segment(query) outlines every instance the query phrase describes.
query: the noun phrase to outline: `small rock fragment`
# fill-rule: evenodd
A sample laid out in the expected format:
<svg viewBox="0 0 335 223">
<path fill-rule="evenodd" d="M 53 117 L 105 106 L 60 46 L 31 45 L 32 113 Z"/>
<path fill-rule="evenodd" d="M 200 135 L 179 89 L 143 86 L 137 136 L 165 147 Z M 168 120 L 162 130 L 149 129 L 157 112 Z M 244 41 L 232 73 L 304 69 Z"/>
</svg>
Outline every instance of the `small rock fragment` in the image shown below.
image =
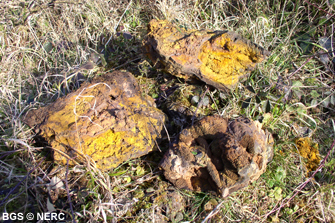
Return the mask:
<svg viewBox="0 0 335 223">
<path fill-rule="evenodd" d="M 181 194 L 179 193 L 180 192 L 167 190 L 168 191 L 165 191 L 154 199 L 153 203 L 160 208 L 156 210 L 164 210 L 164 212 L 165 216 L 173 222 L 179 222 L 183 220 L 183 216 L 179 214 L 185 209 L 186 204 L 185 200 Z M 161 211 L 157 211 L 154 215 L 158 215 L 162 214 Z"/>
<path fill-rule="evenodd" d="M 205 82 L 222 90 L 226 90 L 226 88 L 234 88 L 240 79 L 246 76 L 248 72 L 254 69 L 255 65 L 263 60 L 269 53 L 259 46 L 247 40 L 242 38 L 234 32 L 224 31 L 200 30 L 191 30 L 187 31 L 165 20 L 154 20 L 149 23 L 149 32 L 143 43 L 147 54 L 154 64 L 159 61 L 163 64 L 168 72 L 176 76 L 181 77 L 187 80 L 196 77 Z"/>
<path fill-rule="evenodd" d="M 273 154 L 273 137 L 266 131 L 262 131 L 260 123 L 244 118 L 240 118 L 230 122 L 218 116 L 208 116 L 199 121 L 195 125 L 183 130 L 180 135 L 178 144 L 174 144 L 166 153 L 161 161 L 160 165 L 164 172 L 165 177 L 177 187 L 183 189 L 187 189 L 197 191 L 208 191 L 216 193 L 223 197 L 227 196 L 233 192 L 246 186 L 250 183 L 258 179 L 261 174 L 265 172 L 267 163 L 272 160 Z"/>
<path fill-rule="evenodd" d="M 199 103 L 200 97 L 196 95 L 192 97 L 191 102 L 193 105 L 197 105 Z"/>
<path fill-rule="evenodd" d="M 151 152 L 156 145 L 155 141 L 159 139 L 165 120 L 165 114 L 156 108 L 153 99 L 149 97 L 143 97 L 136 80 L 131 74 L 127 72 L 116 71 L 97 78 L 90 83 L 86 83 L 76 91 L 63 98 L 59 99 L 54 103 L 36 110 L 30 110 L 26 115 L 23 121 L 31 127 L 35 127 L 35 131 L 41 134 L 51 145 L 55 152 L 54 159 L 65 164 L 68 158 L 72 158 L 77 161 L 83 161 L 89 156 L 95 161 L 98 168 L 103 169 L 110 169 L 129 159 L 136 158 Z"/>
</svg>

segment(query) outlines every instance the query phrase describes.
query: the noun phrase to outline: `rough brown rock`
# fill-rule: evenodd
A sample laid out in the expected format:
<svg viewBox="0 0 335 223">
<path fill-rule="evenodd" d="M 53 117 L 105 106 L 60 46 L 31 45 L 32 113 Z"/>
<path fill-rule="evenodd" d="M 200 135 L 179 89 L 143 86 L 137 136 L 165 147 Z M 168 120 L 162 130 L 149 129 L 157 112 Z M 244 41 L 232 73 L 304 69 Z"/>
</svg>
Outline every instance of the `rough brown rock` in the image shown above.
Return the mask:
<svg viewBox="0 0 335 223">
<path fill-rule="evenodd" d="M 55 152 L 54 159 L 66 163 L 67 158 L 73 158 L 78 161 L 84 160 L 90 156 L 96 163 L 98 168 L 105 169 L 112 168 L 129 159 L 139 157 L 148 153 L 153 150 L 162 130 L 165 119 L 164 113 L 157 109 L 152 98 L 142 96 L 136 80 L 133 75 L 127 72 L 115 71 L 116 72 L 106 74 L 94 80 L 90 83 L 86 83 L 76 91 L 63 98 L 59 99 L 54 103 L 36 110 L 29 110 L 23 121 L 31 127 L 35 127 L 35 130 L 48 140 Z"/>
<path fill-rule="evenodd" d="M 181 78 L 190 79 L 196 77 L 207 83 L 220 89 L 232 88 L 237 84 L 239 80 L 247 75 L 249 71 L 253 70 L 256 64 L 262 61 L 269 53 L 259 46 L 247 40 L 242 38 L 234 32 L 224 31 L 200 30 L 186 30 L 175 25 L 165 20 L 154 20 L 149 23 L 149 32 L 144 41 L 145 50 L 147 54 L 154 63 L 158 61 L 164 64 L 166 71 Z"/>
<path fill-rule="evenodd" d="M 229 123 L 224 119 L 218 116 L 209 116 L 204 118 L 191 127 L 183 130 L 180 135 L 178 144 L 174 144 L 166 153 L 163 158 L 160 165 L 164 172 L 165 177 L 177 187 L 197 191 L 212 191 L 224 197 L 239 189 L 243 188 L 253 181 L 258 179 L 261 174 L 265 172 L 266 166 L 273 156 L 273 138 L 268 132 L 261 129 L 260 123 L 244 118 L 240 118 Z"/>
</svg>

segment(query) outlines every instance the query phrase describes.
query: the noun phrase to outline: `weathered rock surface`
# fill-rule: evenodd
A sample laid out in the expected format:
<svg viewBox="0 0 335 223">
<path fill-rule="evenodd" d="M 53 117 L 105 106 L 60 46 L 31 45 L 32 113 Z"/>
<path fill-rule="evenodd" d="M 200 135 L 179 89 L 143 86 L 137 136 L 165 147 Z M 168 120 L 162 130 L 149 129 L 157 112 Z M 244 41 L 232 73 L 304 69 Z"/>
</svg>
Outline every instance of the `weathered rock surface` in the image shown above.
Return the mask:
<svg viewBox="0 0 335 223">
<path fill-rule="evenodd" d="M 267 163 L 273 158 L 273 138 L 268 132 L 261 129 L 260 123 L 244 118 L 240 118 L 229 123 L 224 119 L 218 116 L 209 116 L 204 118 L 192 126 L 182 131 L 180 135 L 178 144 L 174 144 L 166 153 L 161 161 L 160 165 L 164 172 L 165 177 L 177 187 L 197 191 L 212 191 L 224 197 L 258 179 L 261 174 L 265 172 Z"/>
<path fill-rule="evenodd" d="M 196 77 L 205 82 L 220 89 L 233 88 L 237 84 L 239 80 L 247 75 L 249 71 L 253 70 L 256 64 L 262 61 L 269 53 L 259 46 L 241 37 L 234 32 L 224 31 L 200 30 L 186 30 L 170 23 L 164 20 L 152 20 L 149 24 L 149 32 L 143 43 L 147 54 L 154 63 L 158 61 L 164 64 L 167 72 L 187 80 L 188 79 Z"/>
<path fill-rule="evenodd" d="M 86 83 L 77 90 L 63 98 L 59 99 L 54 103 L 36 110 L 30 110 L 25 117 L 23 121 L 31 127 L 35 127 L 35 130 L 48 140 L 55 152 L 54 159 L 66 163 L 67 158 L 73 158 L 78 161 L 85 160 L 89 155 L 96 163 L 98 168 L 103 169 L 107 169 L 112 168 L 129 159 L 139 157 L 148 153 L 153 150 L 162 130 L 165 119 L 164 113 L 157 109 L 152 98 L 142 96 L 136 80 L 133 75 L 127 72 L 116 71 L 97 78 L 90 83 Z"/>
</svg>

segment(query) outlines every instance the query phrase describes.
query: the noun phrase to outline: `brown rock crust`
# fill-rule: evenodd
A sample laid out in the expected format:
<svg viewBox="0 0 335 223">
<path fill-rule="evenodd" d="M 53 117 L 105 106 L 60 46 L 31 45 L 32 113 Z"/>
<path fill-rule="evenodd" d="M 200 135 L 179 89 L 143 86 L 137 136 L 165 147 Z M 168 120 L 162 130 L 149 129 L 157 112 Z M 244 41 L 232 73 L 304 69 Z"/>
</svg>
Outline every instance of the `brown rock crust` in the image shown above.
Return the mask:
<svg viewBox="0 0 335 223">
<path fill-rule="evenodd" d="M 200 30 L 186 30 L 165 20 L 154 20 L 149 23 L 148 28 L 149 32 L 143 43 L 147 54 L 151 60 L 155 63 L 159 61 L 164 65 L 167 72 L 187 80 L 197 78 L 219 89 L 224 90 L 234 88 L 240 79 L 247 76 L 249 71 L 253 70 L 256 64 L 264 60 L 269 53 L 261 47 L 241 37 L 234 32 L 226 31 Z"/>
<path fill-rule="evenodd" d="M 246 118 L 239 118 L 230 122 L 218 116 L 209 116 L 204 118 L 192 126 L 182 131 L 180 135 L 178 144 L 174 144 L 165 154 L 160 164 L 166 178 L 178 188 L 199 191 L 210 191 L 224 197 L 258 179 L 261 174 L 265 172 L 267 163 L 272 160 L 273 154 L 273 139 L 270 133 L 261 129 L 261 124 Z"/>
<path fill-rule="evenodd" d="M 136 80 L 132 74 L 128 72 L 114 71 L 116 72 L 106 74 L 95 79 L 90 83 L 85 83 L 76 91 L 66 96 L 47 106 L 34 110 L 30 110 L 25 116 L 23 121 L 48 140 L 55 152 L 54 156 L 55 160 L 65 163 L 67 159 L 74 160 L 79 162 L 90 157 L 95 161 L 98 168 L 103 169 L 110 169 L 129 159 L 139 157 L 152 151 L 161 135 L 162 128 L 165 121 L 165 114 L 156 108 L 152 98 L 142 96 L 141 92 Z"/>
</svg>

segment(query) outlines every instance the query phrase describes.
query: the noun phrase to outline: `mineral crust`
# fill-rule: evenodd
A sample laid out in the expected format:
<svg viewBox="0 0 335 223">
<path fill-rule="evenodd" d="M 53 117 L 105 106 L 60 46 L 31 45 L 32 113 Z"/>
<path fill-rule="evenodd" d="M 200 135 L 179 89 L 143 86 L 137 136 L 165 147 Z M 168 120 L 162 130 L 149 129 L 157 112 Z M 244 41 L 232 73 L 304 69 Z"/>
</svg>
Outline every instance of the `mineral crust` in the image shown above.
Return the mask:
<svg viewBox="0 0 335 223">
<path fill-rule="evenodd" d="M 133 75 L 127 72 L 116 71 L 94 79 L 91 83 L 86 83 L 77 90 L 63 98 L 58 99 L 56 102 L 36 110 L 30 110 L 26 115 L 23 121 L 44 137 L 50 144 L 54 150 L 54 159 L 65 164 L 67 160 L 79 162 L 84 160 L 90 157 L 95 161 L 98 168 L 103 169 L 110 169 L 129 159 L 139 157 L 152 151 L 161 135 L 162 128 L 165 121 L 165 117 L 164 113 L 157 109 L 152 98 L 142 96 L 136 80 Z"/>
<path fill-rule="evenodd" d="M 248 75 L 248 72 L 254 69 L 256 64 L 264 60 L 269 53 L 259 46 L 241 37 L 234 32 L 226 31 L 198 30 L 186 30 L 165 20 L 154 20 L 149 23 L 148 27 L 149 31 L 147 36 L 143 42 L 145 51 L 151 60 L 155 63 L 159 61 L 165 66 L 166 71 L 174 75 L 188 80 L 195 77 L 219 89 L 224 90 L 234 88 L 240 79 Z"/>
<path fill-rule="evenodd" d="M 207 191 L 216 193 L 221 196 L 224 197 L 258 179 L 261 174 L 265 172 L 267 164 L 273 158 L 273 138 L 268 132 L 261 129 L 261 124 L 245 118 L 240 118 L 230 122 L 218 116 L 209 116 L 204 118 L 192 126 L 182 131 L 179 137 L 179 142 L 171 147 L 164 156 L 160 164 L 166 178 L 178 188 L 196 191 Z"/>
</svg>

